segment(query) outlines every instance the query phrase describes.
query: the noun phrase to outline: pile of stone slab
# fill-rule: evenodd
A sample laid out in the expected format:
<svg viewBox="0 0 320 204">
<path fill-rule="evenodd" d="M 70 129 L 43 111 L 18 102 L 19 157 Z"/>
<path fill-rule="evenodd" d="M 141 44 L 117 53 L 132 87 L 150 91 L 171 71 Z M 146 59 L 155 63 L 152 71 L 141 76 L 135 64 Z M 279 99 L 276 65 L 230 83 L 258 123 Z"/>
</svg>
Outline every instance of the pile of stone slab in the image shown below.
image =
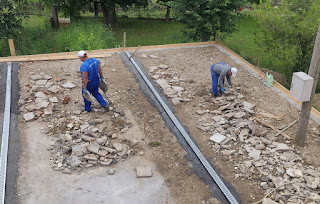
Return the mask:
<svg viewBox="0 0 320 204">
<path fill-rule="evenodd" d="M 180 85 L 180 81 L 181 82 L 185 80 L 179 78 L 179 77 L 176 72 L 170 71 L 169 70 L 169 66 L 164 64 L 160 64 L 159 66 L 153 66 L 149 67 L 149 73 L 156 82 L 162 89 L 164 94 L 169 98 L 170 98 L 173 104 L 176 105 L 182 102 L 186 102 L 190 101 L 190 96 L 188 92 Z"/>
<path fill-rule="evenodd" d="M 234 173 L 236 179 L 247 180 L 251 180 L 257 184 L 268 193 L 275 188 L 279 188 L 273 193 L 265 199 L 263 203 L 320 203 L 320 169 L 307 164 L 300 156 L 300 152 L 296 150 L 289 140 L 280 135 L 278 136 L 270 130 L 262 126 L 254 120 L 257 116 L 255 109 L 255 105 L 245 100 L 243 96 L 234 89 L 229 89 L 224 96 L 213 99 L 213 103 L 218 107 L 216 110 L 198 110 L 195 112 L 199 115 L 198 128 L 210 135 L 209 144 L 214 151 L 221 154 L 225 161 L 234 165 Z"/>
<path fill-rule="evenodd" d="M 51 162 L 54 169 L 67 173 L 75 169 L 86 168 L 98 165 L 108 166 L 119 161 L 125 160 L 129 156 L 137 153 L 133 147 L 137 144 L 137 141 L 121 140 L 118 139 L 118 134 L 113 131 L 108 131 L 108 129 L 118 129 L 107 120 L 99 118 L 85 123 L 84 120 L 76 116 L 68 117 L 53 120 L 46 130 L 48 134 L 53 136 L 58 135 L 55 143 L 49 148 L 52 152 Z M 119 123 L 120 119 L 123 123 L 118 130 L 123 133 L 129 129 L 132 124 L 124 121 L 119 117 L 116 119 L 112 119 Z"/>
<path fill-rule="evenodd" d="M 52 77 L 42 72 L 42 73 L 35 75 L 30 75 L 30 83 L 25 86 L 27 93 L 22 93 L 19 100 L 20 110 L 23 114 L 24 121 L 30 121 L 42 117 L 47 116 L 51 116 L 58 105 L 59 101 L 57 95 L 65 90 L 71 89 L 77 86 L 71 82 L 61 83 L 61 79 L 52 80 Z"/>
<path fill-rule="evenodd" d="M 64 97 L 67 91 L 77 86 L 71 82 L 62 83 L 61 79 L 52 80 L 52 78 L 44 73 L 30 76 L 30 82 L 22 92 L 19 102 L 20 108 L 24 121 L 28 122 L 36 120 L 46 122 L 46 128 L 42 128 L 47 135 L 56 138 L 54 143 L 49 148 L 52 154 L 51 160 L 51 164 L 54 169 L 69 174 L 72 170 L 91 167 L 97 165 L 108 166 L 122 160 L 124 160 L 129 156 L 137 153 L 135 147 L 138 142 L 137 140 L 122 140 L 118 138 L 118 135 L 126 133 L 133 124 L 126 118 L 125 113 L 121 107 L 112 107 L 110 114 L 103 114 L 100 119 L 97 115 L 89 114 L 81 111 L 81 107 L 78 107 L 79 110 L 63 110 L 64 103 L 68 103 L 69 97 Z M 93 112 L 100 112 L 96 110 Z"/>
</svg>

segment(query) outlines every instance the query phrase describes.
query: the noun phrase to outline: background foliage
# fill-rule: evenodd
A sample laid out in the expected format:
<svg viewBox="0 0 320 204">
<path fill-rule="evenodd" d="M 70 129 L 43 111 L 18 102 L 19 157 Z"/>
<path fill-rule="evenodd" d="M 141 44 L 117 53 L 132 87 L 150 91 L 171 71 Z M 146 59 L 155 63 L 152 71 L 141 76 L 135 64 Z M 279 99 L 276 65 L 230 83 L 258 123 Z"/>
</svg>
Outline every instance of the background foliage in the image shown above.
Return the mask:
<svg viewBox="0 0 320 204">
<path fill-rule="evenodd" d="M 272 5 L 270 0 L 267 0 L 265 3 L 255 6 L 251 14 L 258 19 L 258 24 L 262 31 L 262 35 L 258 36 L 256 41 L 265 52 L 270 53 L 275 62 L 276 70 L 290 77 L 291 77 L 293 72 L 300 71 L 308 72 L 317 31 L 320 21 L 320 1 L 316 0 L 308 0 L 304 1 L 296 0 L 283 0 L 280 5 Z"/>
<path fill-rule="evenodd" d="M 190 37 L 195 41 L 201 40 L 206 41 L 212 39 L 215 35 L 217 31 L 224 34 L 229 34 L 235 30 L 235 26 L 237 22 L 238 16 L 237 12 L 239 8 L 245 4 L 245 0 L 235 0 L 231 1 L 227 0 L 195 0 L 191 1 L 187 0 L 176 0 L 168 3 L 173 9 L 177 20 L 185 24 L 185 28 L 184 31 L 186 35 Z"/>
</svg>

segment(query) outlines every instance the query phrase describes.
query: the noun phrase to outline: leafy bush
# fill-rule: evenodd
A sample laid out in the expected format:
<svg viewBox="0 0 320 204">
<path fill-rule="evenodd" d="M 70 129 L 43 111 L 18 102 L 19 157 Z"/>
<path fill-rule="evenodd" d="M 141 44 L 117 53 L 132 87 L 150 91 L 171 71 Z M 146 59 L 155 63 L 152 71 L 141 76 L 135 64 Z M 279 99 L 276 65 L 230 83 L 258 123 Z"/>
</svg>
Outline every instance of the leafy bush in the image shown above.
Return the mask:
<svg viewBox="0 0 320 204">
<path fill-rule="evenodd" d="M 110 29 L 106 29 L 103 23 L 96 21 L 91 21 L 87 20 L 85 21 L 80 21 L 72 24 L 72 26 L 67 28 L 61 29 L 57 31 L 56 36 L 57 49 L 62 52 L 66 52 L 80 50 L 84 49 L 85 50 L 90 50 L 101 49 L 112 48 L 116 45 L 115 40 L 113 33 Z"/>
</svg>

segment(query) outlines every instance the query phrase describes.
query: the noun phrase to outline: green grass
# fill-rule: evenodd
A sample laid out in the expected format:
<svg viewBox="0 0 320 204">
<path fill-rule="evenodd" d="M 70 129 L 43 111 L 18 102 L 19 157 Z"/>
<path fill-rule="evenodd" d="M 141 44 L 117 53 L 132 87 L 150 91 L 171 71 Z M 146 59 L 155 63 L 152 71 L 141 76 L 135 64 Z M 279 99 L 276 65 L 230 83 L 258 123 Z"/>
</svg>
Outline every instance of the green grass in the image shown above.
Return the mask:
<svg viewBox="0 0 320 204">
<path fill-rule="evenodd" d="M 183 28 L 183 24 L 174 21 L 166 22 L 162 20 L 143 20 L 124 18 L 119 18 L 120 27 L 112 30 L 116 33 L 115 34 L 116 41 L 118 45 L 123 46 L 123 33 L 126 32 L 126 47 L 134 47 L 140 45 L 142 46 L 147 45 L 155 45 L 170 44 L 190 42 L 181 32 L 181 28 Z"/>
<path fill-rule="evenodd" d="M 23 21 L 23 29 L 17 33 L 14 39 L 15 49 L 17 55 L 25 55 L 49 53 L 66 52 L 84 49 L 89 50 L 112 48 L 116 46 L 115 42 L 114 33 L 109 30 L 106 31 L 104 24 L 101 22 L 93 19 L 89 20 L 86 19 L 80 22 L 73 23 L 71 27 L 62 28 L 57 31 L 51 29 L 49 18 L 45 16 L 29 16 L 31 17 Z M 0 56 L 9 56 L 10 54 L 7 41 L 1 39 L 0 44 Z"/>
<path fill-rule="evenodd" d="M 238 25 L 238 30 L 225 39 L 220 41 L 232 50 L 248 61 L 253 65 L 257 65 L 259 60 L 259 66 L 262 67 L 268 68 L 272 67 L 272 61 L 270 57 L 267 53 L 263 53 L 255 41 L 257 35 L 262 35 L 262 32 L 258 29 L 256 20 L 252 17 L 246 16 L 242 16 Z M 219 36 L 218 39 L 219 41 Z"/>
</svg>

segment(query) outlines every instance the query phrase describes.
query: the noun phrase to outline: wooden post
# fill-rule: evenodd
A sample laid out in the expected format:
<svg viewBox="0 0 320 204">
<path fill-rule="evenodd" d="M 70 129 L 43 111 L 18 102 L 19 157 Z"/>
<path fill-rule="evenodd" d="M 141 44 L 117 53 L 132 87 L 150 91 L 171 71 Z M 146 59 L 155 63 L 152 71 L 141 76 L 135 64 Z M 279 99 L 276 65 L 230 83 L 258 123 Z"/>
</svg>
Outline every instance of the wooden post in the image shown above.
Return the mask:
<svg viewBox="0 0 320 204">
<path fill-rule="evenodd" d="M 123 37 L 123 46 L 125 49 L 126 45 L 126 32 L 124 32 Z"/>
<path fill-rule="evenodd" d="M 11 56 L 16 56 L 14 44 L 13 39 L 8 39 L 9 46 L 10 50 Z"/>
<path fill-rule="evenodd" d="M 299 146 L 304 146 L 307 135 L 307 133 L 309 122 L 311 110 L 313 103 L 315 93 L 319 76 L 320 70 L 320 24 L 319 26 L 315 41 L 315 45 L 314 45 L 312 57 L 309 69 L 308 75 L 314 78 L 314 83 L 312 89 L 311 96 L 309 101 L 302 102 L 302 105 L 298 122 L 298 127 L 295 139 L 295 143 Z"/>
<path fill-rule="evenodd" d="M 215 41 L 217 41 L 217 30 L 215 36 Z"/>
</svg>

